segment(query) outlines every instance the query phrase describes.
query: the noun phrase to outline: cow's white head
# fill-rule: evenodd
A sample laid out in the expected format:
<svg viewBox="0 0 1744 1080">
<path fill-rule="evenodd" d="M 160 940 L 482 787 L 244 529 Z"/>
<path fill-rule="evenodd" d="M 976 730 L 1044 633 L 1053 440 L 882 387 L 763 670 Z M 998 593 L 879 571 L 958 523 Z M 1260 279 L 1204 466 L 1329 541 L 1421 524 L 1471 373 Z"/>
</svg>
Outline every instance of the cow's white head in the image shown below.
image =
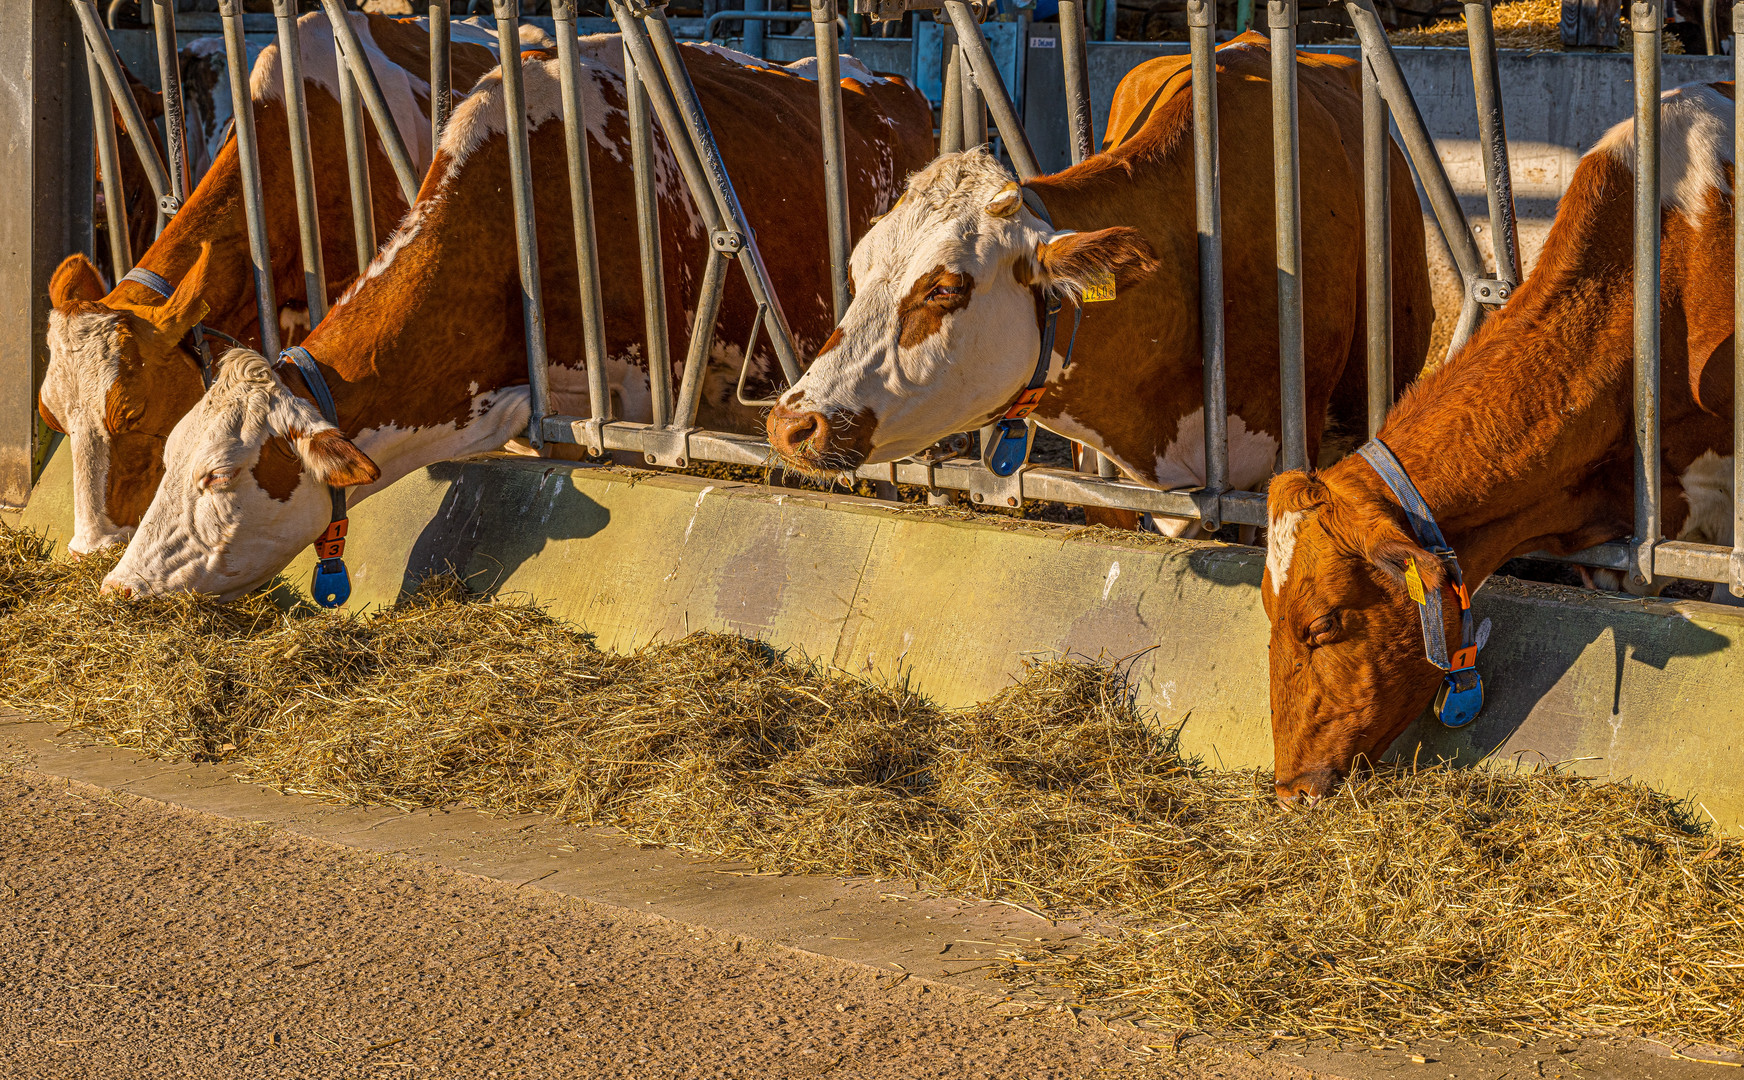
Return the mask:
<svg viewBox="0 0 1744 1080">
<path fill-rule="evenodd" d="M 906 457 L 955 432 L 975 429 L 1009 408 L 1037 366 L 1046 299 L 1050 293 L 1075 296 L 1109 273 L 1119 285 L 1131 285 L 1156 267 L 1153 249 L 1135 229 L 1120 227 L 1082 233 L 1054 230 L 1024 206 L 1016 180 L 984 147 L 941 157 L 911 179 L 900 203 L 872 226 L 854 250 L 850 266 L 854 296 L 841 324 L 800 381 L 782 396 L 766 422 L 771 443 L 786 463 L 810 471 L 829 472 Z"/>
<path fill-rule="evenodd" d="M 89 553 L 127 539 L 139 521 L 162 474 L 164 439 L 201 394 L 198 359 L 183 343 L 190 329 L 204 317 L 208 308 L 202 299 L 209 248 L 168 299 L 152 305 L 136 305 L 111 299 L 99 273 L 84 255 L 70 256 L 57 270 L 50 282 L 49 361 L 38 400 L 39 413 L 51 428 L 66 435 L 74 472 L 74 531 L 68 545 L 74 554 Z"/>
<path fill-rule="evenodd" d="M 177 424 L 166 442 L 164 477 L 122 559 L 105 579 L 104 589 L 139 596 L 185 591 L 212 594 L 227 602 L 267 582 L 322 533 L 332 517 L 328 485 L 342 487 L 371 483 L 379 477 L 377 465 L 320 414 L 315 405 L 289 392 L 260 353 L 235 348 L 226 355 L 212 389 Z"/>
</svg>

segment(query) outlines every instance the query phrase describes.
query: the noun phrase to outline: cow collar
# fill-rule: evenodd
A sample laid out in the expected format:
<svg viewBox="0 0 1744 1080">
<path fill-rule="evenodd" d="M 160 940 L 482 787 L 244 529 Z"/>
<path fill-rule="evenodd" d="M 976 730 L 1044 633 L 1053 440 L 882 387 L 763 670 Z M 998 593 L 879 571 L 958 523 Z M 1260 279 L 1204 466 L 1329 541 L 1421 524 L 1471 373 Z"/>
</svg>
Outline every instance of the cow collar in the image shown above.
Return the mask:
<svg viewBox="0 0 1744 1080">
<path fill-rule="evenodd" d="M 1051 290 L 1047 297 L 1037 361 L 1031 377 L 1012 405 L 996 420 L 991 451 L 986 458 L 987 467 L 997 476 L 1007 477 L 1015 473 L 1027 458 L 1029 437 L 1027 418 L 1041 402 L 1051 370 L 1058 318 L 1063 304 Z M 1019 187 L 1023 205 L 1051 229 L 1054 223 L 1039 196 L 1030 187 Z M 1082 304 L 1075 304 L 1072 335 L 1062 360 L 1061 371 L 1069 364 L 1082 316 Z"/>
<path fill-rule="evenodd" d="M 311 584 L 311 593 L 320 607 L 335 608 L 343 605 L 350 597 L 351 587 L 343 557 L 348 526 L 346 495 L 342 488 L 329 485 L 332 513 L 330 524 L 314 542 L 317 558 Z M 303 378 L 324 418 L 331 424 L 338 425 L 336 408 L 328 386 L 312 355 L 301 346 L 293 346 L 280 353 L 280 362 L 294 365 Z"/>
<path fill-rule="evenodd" d="M 1407 590 L 1418 607 L 1427 659 L 1446 674 L 1434 706 L 1437 717 L 1446 727 L 1461 728 L 1475 719 L 1483 704 L 1483 684 L 1474 664 L 1487 639 L 1490 625 L 1487 618 L 1474 634 L 1472 607 L 1456 553 L 1448 545 L 1430 509 L 1390 449 L 1378 439 L 1372 439 L 1357 451 L 1400 501 L 1416 541 L 1442 562 L 1449 575 L 1450 587 L 1459 603 L 1461 618 L 1461 646 L 1449 661 L 1440 590 L 1425 589 L 1414 560 L 1406 573 Z"/>
<path fill-rule="evenodd" d="M 213 381 L 213 366 L 210 348 L 206 341 L 207 335 L 227 342 L 234 347 L 242 347 L 242 343 L 235 338 L 197 322 L 190 331 L 199 365 L 204 388 L 209 390 Z M 174 289 L 167 279 L 149 270 L 136 267 L 125 274 L 121 280 L 137 283 L 156 293 L 166 300 L 173 295 Z"/>
</svg>

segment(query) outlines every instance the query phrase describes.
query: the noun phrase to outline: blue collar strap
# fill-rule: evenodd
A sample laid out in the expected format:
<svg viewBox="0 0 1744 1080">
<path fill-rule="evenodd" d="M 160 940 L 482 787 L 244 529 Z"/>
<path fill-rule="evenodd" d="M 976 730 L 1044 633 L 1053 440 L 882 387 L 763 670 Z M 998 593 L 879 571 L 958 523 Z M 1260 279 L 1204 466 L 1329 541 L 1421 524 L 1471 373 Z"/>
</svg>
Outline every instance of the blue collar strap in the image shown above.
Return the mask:
<svg viewBox="0 0 1744 1080">
<path fill-rule="evenodd" d="M 1459 602 L 1461 619 L 1461 645 L 1450 661 L 1447 649 L 1441 590 L 1425 588 L 1414 561 L 1407 572 L 1407 590 L 1418 607 L 1427 660 L 1446 673 L 1434 707 L 1439 720 L 1448 727 L 1462 727 L 1474 720 L 1483 705 L 1483 685 L 1475 665 L 1485 634 L 1474 634 L 1473 613 L 1458 558 L 1448 545 L 1431 510 L 1390 449 L 1378 439 L 1372 439 L 1357 451 L 1399 500 L 1416 541 L 1442 563 L 1448 575 L 1448 585 Z"/>
<path fill-rule="evenodd" d="M 1017 471 L 1028 457 L 1029 428 L 1026 419 L 1038 406 L 1045 392 L 1057 335 L 1057 323 L 1062 304 L 1056 296 L 1050 294 L 1047 298 L 1037 362 L 1031 377 L 1012 405 L 996 420 L 993 444 L 986 456 L 987 467 L 997 476 L 1008 477 Z M 1052 220 L 1040 198 L 1033 190 L 1026 186 L 1019 188 L 1022 204 L 1052 229 Z M 1075 306 L 1073 331 L 1061 364 L 1062 371 L 1069 365 L 1082 315 L 1082 303 Z"/>
<path fill-rule="evenodd" d="M 231 336 L 207 327 L 202 323 L 196 323 L 190 332 L 198 359 L 204 388 L 210 389 L 215 374 L 210 349 L 206 341 L 207 336 L 215 337 L 227 342 L 233 347 L 242 347 L 241 342 Z M 126 274 L 121 280 L 137 283 L 156 293 L 166 300 L 173 296 L 174 288 L 168 280 L 152 271 L 136 267 Z"/>
<path fill-rule="evenodd" d="M 334 609 L 349 600 L 351 589 L 348 572 L 343 559 L 348 523 L 346 497 L 342 488 L 329 485 L 332 515 L 328 528 L 315 541 L 317 560 L 311 585 L 311 594 L 320 606 Z M 302 377 L 323 417 L 337 427 L 338 421 L 334 401 L 327 383 L 312 355 L 301 346 L 292 346 L 281 353 L 280 362 L 294 365 Z"/>
</svg>

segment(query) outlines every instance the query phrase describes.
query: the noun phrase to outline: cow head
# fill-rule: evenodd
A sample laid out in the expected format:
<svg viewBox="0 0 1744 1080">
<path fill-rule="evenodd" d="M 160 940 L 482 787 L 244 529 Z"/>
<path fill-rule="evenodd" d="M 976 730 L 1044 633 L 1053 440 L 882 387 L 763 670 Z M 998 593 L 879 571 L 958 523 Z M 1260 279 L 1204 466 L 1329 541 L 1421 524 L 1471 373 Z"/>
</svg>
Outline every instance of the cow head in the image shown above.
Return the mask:
<svg viewBox="0 0 1744 1080">
<path fill-rule="evenodd" d="M 1269 527 L 1262 599 L 1271 624 L 1269 666 L 1277 796 L 1287 806 L 1327 797 L 1359 761 L 1374 761 L 1434 697 L 1441 673 L 1426 660 L 1418 607 L 1407 594 L 1406 573 L 1414 560 L 1425 589 L 1441 589 L 1447 580 L 1441 563 L 1412 540 L 1398 507 L 1361 486 L 1350 466 L 1323 474 L 1287 472 L 1272 479 L 1268 495 Z M 1457 606 L 1445 603 L 1451 642 L 1459 642 Z"/>
<path fill-rule="evenodd" d="M 74 532 L 67 546 L 77 555 L 125 541 L 139 521 L 162 474 L 163 442 L 176 422 L 201 395 L 198 359 L 184 341 L 190 329 L 204 317 L 208 308 L 201 298 L 210 249 L 206 249 L 170 298 L 150 306 L 108 299 L 100 274 L 85 255 L 72 255 L 57 269 L 50 282 L 49 361 L 39 396 L 39 411 L 49 427 L 67 435 L 74 469 Z"/>
<path fill-rule="evenodd" d="M 1014 177 L 983 148 L 943 156 L 912 178 L 899 204 L 873 225 L 853 251 L 850 273 L 855 295 L 841 323 L 800 381 L 782 396 L 766 422 L 771 444 L 788 465 L 825 473 L 912 455 L 951 433 L 977 428 L 1009 407 L 1036 368 L 1045 302 L 1049 294 L 1074 296 L 1106 273 L 1128 285 L 1156 268 L 1152 249 L 1136 230 L 1120 227 L 1082 233 L 1053 230 L 1025 206 Z"/>
<path fill-rule="evenodd" d="M 177 424 L 166 442 L 164 477 L 121 561 L 105 579 L 104 589 L 139 596 L 183 590 L 211 594 L 227 602 L 267 582 L 323 531 L 332 517 L 328 485 L 343 487 L 371 483 L 380 476 L 376 465 L 320 414 L 315 405 L 291 393 L 259 353 L 235 348 L 226 355 L 212 389 Z"/>
</svg>

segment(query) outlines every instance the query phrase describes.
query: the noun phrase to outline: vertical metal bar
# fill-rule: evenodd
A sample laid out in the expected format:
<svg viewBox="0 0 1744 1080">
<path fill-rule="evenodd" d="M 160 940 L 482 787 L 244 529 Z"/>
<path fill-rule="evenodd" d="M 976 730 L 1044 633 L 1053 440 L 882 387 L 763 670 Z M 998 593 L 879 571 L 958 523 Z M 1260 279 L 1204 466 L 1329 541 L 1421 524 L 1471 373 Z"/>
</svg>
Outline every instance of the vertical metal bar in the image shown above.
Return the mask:
<svg viewBox="0 0 1744 1080">
<path fill-rule="evenodd" d="M 494 0 L 509 152 L 512 193 L 530 388 L 530 413 L 528 439 L 534 448 L 542 449 L 544 443 L 542 423 L 549 410 L 548 357 L 536 228 L 534 218 L 534 199 L 520 57 L 517 0 Z"/>
<path fill-rule="evenodd" d="M 1059 0 L 1059 23 L 1070 141 L 1073 164 L 1077 164 L 1093 154 L 1093 123 L 1088 80 L 1083 0 Z"/>
<path fill-rule="evenodd" d="M 160 201 L 170 193 L 170 183 L 167 171 L 145 120 L 134 97 L 92 0 L 71 0 L 79 17 L 88 48 L 109 88 L 114 104 L 120 111 L 128 134 L 133 143 L 156 199 Z"/>
<path fill-rule="evenodd" d="M 244 210 L 256 296 L 262 352 L 269 357 L 276 357 L 280 351 L 276 301 L 260 179 L 260 163 L 250 88 L 250 72 L 242 22 L 243 0 L 219 0 L 243 191 Z"/>
<path fill-rule="evenodd" d="M 959 108 L 960 112 L 963 149 L 988 144 L 989 140 L 985 101 L 960 45 L 956 51 L 960 93 Z"/>
<path fill-rule="evenodd" d="M 431 112 L 432 150 L 440 144 L 441 136 L 452 108 L 450 37 L 450 0 L 431 0 L 429 7 L 431 74 Z"/>
<path fill-rule="evenodd" d="M 1297 79 L 1295 48 L 1296 0 L 1268 0 L 1268 25 L 1270 32 L 1273 146 L 1281 388 L 1281 461 L 1284 470 L 1307 468 L 1305 378 L 1304 374 Z"/>
<path fill-rule="evenodd" d="M 1117 32 L 1117 0 L 1105 0 L 1104 10 L 1105 10 L 1102 40 L 1110 42 L 1116 40 Z"/>
<path fill-rule="evenodd" d="M 1383 424 L 1394 397 L 1392 354 L 1392 307 L 1390 191 L 1390 142 L 1388 110 L 1366 56 L 1362 63 L 1364 193 L 1368 427 L 1368 435 L 1373 439 Z"/>
<path fill-rule="evenodd" d="M 552 7 L 559 55 L 562 102 L 571 207 L 576 255 L 591 418 L 601 420 L 611 419 L 610 388 L 605 370 L 606 344 L 599 259 L 585 113 L 580 88 L 582 73 L 577 47 L 575 0 L 553 0 Z"/>
<path fill-rule="evenodd" d="M 1661 440 L 1659 406 L 1661 380 L 1660 333 L 1660 141 L 1662 0 L 1635 0 L 1630 8 L 1633 45 L 1635 141 L 1633 327 L 1635 399 L 1635 511 L 1632 563 L 1633 583 L 1641 588 L 1651 584 L 1654 577 L 1654 548 L 1660 537 Z"/>
<path fill-rule="evenodd" d="M 1702 0 L 1702 13 L 1704 36 L 1704 42 L 1707 55 L 1716 55 L 1720 53 L 1719 30 L 1717 22 L 1718 12 L 1718 0 Z"/>
<path fill-rule="evenodd" d="M 110 94 L 95 61 L 87 48 L 87 71 L 91 97 L 94 133 L 102 179 L 111 268 L 115 283 L 133 268 L 133 259 L 124 185 L 121 174 Z"/>
<path fill-rule="evenodd" d="M 710 184 L 708 175 L 692 142 L 683 136 L 687 129 L 648 34 L 636 15 L 624 0 L 613 0 L 612 11 L 620 29 L 624 46 L 639 76 L 643 89 L 656 117 L 667 135 L 667 143 L 684 177 L 693 202 L 707 229 L 712 232 L 721 228 L 722 210 Z"/>
<path fill-rule="evenodd" d="M 1213 533 L 1221 527 L 1220 495 L 1228 488 L 1227 390 L 1218 116 L 1215 47 L 1215 5 L 1213 0 L 1187 0 L 1192 72 L 1191 83 L 1194 124 L 1195 196 L 1199 283 L 1199 305 L 1203 377 L 1203 406 L 1206 473 L 1201 511 L 1203 528 Z"/>
<path fill-rule="evenodd" d="M 713 335 L 713 330 L 724 288 L 729 256 L 723 252 L 711 252 L 707 257 L 704 276 L 697 300 L 697 305 L 676 407 L 679 427 L 695 427 Z"/>
<path fill-rule="evenodd" d="M 419 180 L 393 116 L 363 46 L 347 16 L 340 0 L 322 0 L 323 7 L 335 34 L 343 44 L 365 104 L 374 123 L 377 136 L 395 173 L 407 206 L 415 202 Z M 275 0 L 275 10 L 281 1 Z"/>
<path fill-rule="evenodd" d="M 158 60 L 166 146 L 169 159 L 167 163 L 170 195 L 175 202 L 167 206 L 160 203 L 160 208 L 172 215 L 184 204 L 192 187 L 186 140 L 185 118 L 176 35 L 174 0 L 153 0 L 152 13 Z"/>
<path fill-rule="evenodd" d="M 945 51 L 943 62 L 944 68 L 940 126 L 939 150 L 941 154 L 959 152 L 965 148 L 964 135 L 964 92 L 960 51 L 947 24 Z"/>
<path fill-rule="evenodd" d="M 965 0 L 943 0 L 944 6 L 957 32 L 964 59 L 977 86 L 984 98 L 1020 180 L 1028 181 L 1042 174 L 1038 163 L 1011 98 L 994 62 L 978 21 Z"/>
<path fill-rule="evenodd" d="M 367 146 L 367 137 L 358 90 L 345 60 L 343 43 L 336 37 L 337 74 L 347 162 L 351 211 L 358 272 L 363 273 L 373 256 L 376 246 Z"/>
<path fill-rule="evenodd" d="M 766 21 L 758 19 L 751 19 L 743 21 L 741 30 L 743 51 L 757 58 L 763 58 L 766 54 Z M 766 11 L 768 7 L 767 0 L 744 0 L 743 6 L 745 11 L 756 12 Z"/>
<path fill-rule="evenodd" d="M 1516 219 L 1502 99 L 1500 93 L 1493 23 L 1492 0 L 1466 0 L 1464 5 L 1480 139 L 1484 152 L 1484 168 L 1497 278 L 1511 285 L 1517 285 L 1521 278 Z"/>
<path fill-rule="evenodd" d="M 850 246 L 848 194 L 846 188 L 846 153 L 843 120 L 835 0 L 811 0 L 810 7 L 815 41 L 828 233 L 830 248 L 833 310 L 835 321 L 840 322 L 850 302 L 848 283 L 848 265 Z"/>
<path fill-rule="evenodd" d="M 283 80 L 284 100 L 289 131 L 289 143 L 310 327 L 318 325 L 325 316 L 327 298 L 304 87 L 296 0 L 273 0 Z"/>
<path fill-rule="evenodd" d="M 1734 316 L 1735 320 L 1734 351 L 1734 499 L 1734 547 L 1729 563 L 1729 592 L 1736 597 L 1744 597 L 1744 499 L 1737 494 L 1744 491 L 1744 357 L 1739 356 L 1739 343 L 1744 343 L 1744 271 L 1744 228 L 1739 227 L 1736 194 L 1734 200 Z M 1733 52 L 1736 85 L 1744 84 L 1744 0 L 1735 0 L 1732 8 Z M 1734 99 L 1734 162 L 1744 161 L 1744 103 Z"/>
<path fill-rule="evenodd" d="M 650 381 L 652 421 L 655 427 L 667 427 L 673 420 L 673 391 L 665 298 L 658 195 L 655 184 L 655 156 L 648 98 L 627 44 L 624 48 L 624 68 L 632 160 L 632 175 L 635 192 L 640 262 L 645 320 L 645 349 Z"/>
</svg>

